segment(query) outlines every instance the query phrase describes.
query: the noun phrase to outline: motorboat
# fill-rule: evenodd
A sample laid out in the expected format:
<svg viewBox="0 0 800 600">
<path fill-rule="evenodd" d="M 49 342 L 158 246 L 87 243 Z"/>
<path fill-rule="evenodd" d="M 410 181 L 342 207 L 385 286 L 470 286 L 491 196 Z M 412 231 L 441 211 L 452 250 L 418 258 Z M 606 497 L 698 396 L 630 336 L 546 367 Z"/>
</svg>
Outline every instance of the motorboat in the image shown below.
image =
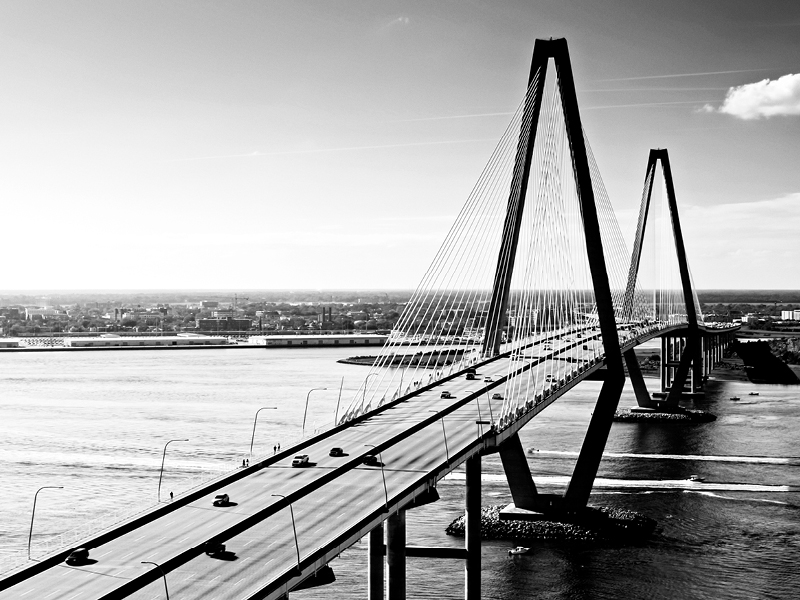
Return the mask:
<svg viewBox="0 0 800 600">
<path fill-rule="evenodd" d="M 518 546 L 516 547 L 508 550 L 508 554 L 511 555 L 516 555 L 527 554 L 530 550 L 530 548 L 526 547 Z"/>
<path fill-rule="evenodd" d="M 740 400 L 740 397 L 736 396 L 729 397 L 731 401 L 736 401 Z"/>
<path fill-rule="evenodd" d="M 688 478 L 689 481 L 696 482 L 701 482 L 705 481 L 705 477 L 704 477 L 697 475 L 690 475 Z"/>
<path fill-rule="evenodd" d="M 759 394 L 759 392 L 750 392 L 749 395 L 752 396 L 758 396 Z"/>
</svg>

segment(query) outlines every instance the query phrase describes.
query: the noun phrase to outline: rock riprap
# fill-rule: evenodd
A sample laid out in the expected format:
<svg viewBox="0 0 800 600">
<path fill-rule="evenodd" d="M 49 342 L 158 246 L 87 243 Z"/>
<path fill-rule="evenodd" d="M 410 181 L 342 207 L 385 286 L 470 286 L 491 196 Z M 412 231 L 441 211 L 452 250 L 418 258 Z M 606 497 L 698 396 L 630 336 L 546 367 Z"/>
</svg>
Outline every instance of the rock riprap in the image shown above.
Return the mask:
<svg viewBox="0 0 800 600">
<path fill-rule="evenodd" d="M 500 520 L 499 516 L 503 506 L 493 505 L 482 508 L 481 514 L 481 539 L 486 540 L 502 539 L 518 542 L 543 541 L 604 542 L 624 543 L 640 541 L 650 536 L 657 525 L 656 521 L 634 511 L 604 507 L 588 507 L 579 515 L 566 516 L 549 520 L 525 521 L 512 521 Z M 463 514 L 455 519 L 445 530 L 448 535 L 464 537 L 465 519 Z"/>
</svg>

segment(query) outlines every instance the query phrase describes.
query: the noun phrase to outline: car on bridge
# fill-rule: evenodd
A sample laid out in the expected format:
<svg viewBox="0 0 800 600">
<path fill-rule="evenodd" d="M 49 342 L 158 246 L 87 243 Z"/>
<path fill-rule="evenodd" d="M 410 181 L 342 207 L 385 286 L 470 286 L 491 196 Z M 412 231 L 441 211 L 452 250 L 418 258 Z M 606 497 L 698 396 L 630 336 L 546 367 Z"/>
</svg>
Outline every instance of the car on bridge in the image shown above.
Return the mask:
<svg viewBox="0 0 800 600">
<path fill-rule="evenodd" d="M 309 462 L 309 457 L 306 453 L 302 455 L 296 455 L 293 460 L 291 464 L 292 467 L 303 467 L 308 466 Z"/>
<path fill-rule="evenodd" d="M 82 565 L 88 562 L 89 556 L 89 550 L 84 547 L 80 547 L 73 550 L 69 554 L 66 559 L 66 564 L 74 566 L 78 565 Z"/>
<path fill-rule="evenodd" d="M 452 394 L 448 391 L 442 391 L 440 397 L 443 399 L 451 399 L 453 398 Z"/>
<path fill-rule="evenodd" d="M 362 463 L 367 466 L 379 466 L 380 463 L 376 454 L 369 453 L 365 455 L 362 460 Z"/>
<path fill-rule="evenodd" d="M 208 556 L 212 557 L 220 557 L 226 553 L 226 546 L 222 543 L 209 541 L 204 544 L 205 552 Z"/>
<path fill-rule="evenodd" d="M 503 400 L 503 398 L 502 394 L 498 393 L 494 393 L 492 396 L 492 399 L 495 400 Z"/>
<path fill-rule="evenodd" d="M 215 496 L 215 498 L 213 501 L 213 506 L 220 507 L 228 506 L 230 503 L 230 499 L 228 494 L 220 494 Z"/>
<path fill-rule="evenodd" d="M 484 382 L 489 383 L 493 382 L 493 381 L 492 377 L 488 376 L 484 378 Z"/>
<path fill-rule="evenodd" d="M 342 448 L 338 447 L 333 447 L 329 453 L 329 456 L 334 457 L 339 457 L 344 456 L 344 452 Z"/>
<path fill-rule="evenodd" d="M 469 373 L 466 374 L 466 380 L 476 380 L 477 378 L 476 374 L 467 372 Z"/>
</svg>

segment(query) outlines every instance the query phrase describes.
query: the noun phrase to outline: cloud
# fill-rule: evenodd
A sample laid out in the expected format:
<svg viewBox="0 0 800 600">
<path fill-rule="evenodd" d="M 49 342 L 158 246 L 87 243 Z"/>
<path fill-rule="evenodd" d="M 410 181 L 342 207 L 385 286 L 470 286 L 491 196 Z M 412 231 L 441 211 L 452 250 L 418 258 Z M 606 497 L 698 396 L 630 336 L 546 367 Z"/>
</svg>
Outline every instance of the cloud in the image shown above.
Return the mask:
<svg viewBox="0 0 800 600">
<path fill-rule="evenodd" d="M 774 80 L 766 79 L 757 82 L 729 88 L 723 104 L 717 109 L 707 103 L 700 111 L 704 112 L 718 112 L 730 115 L 743 120 L 752 120 L 777 116 L 785 116 L 800 115 L 800 74 L 788 74 Z"/>
</svg>

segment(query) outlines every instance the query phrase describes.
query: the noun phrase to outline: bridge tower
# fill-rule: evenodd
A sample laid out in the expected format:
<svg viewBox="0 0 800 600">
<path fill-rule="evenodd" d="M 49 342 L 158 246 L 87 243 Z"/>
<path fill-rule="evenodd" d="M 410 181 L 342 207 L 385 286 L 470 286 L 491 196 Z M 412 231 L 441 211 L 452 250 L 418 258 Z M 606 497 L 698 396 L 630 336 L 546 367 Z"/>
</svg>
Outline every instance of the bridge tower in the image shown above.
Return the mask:
<svg viewBox="0 0 800 600">
<path fill-rule="evenodd" d="M 495 274 L 483 348 L 483 356 L 490 357 L 499 354 L 502 333 L 507 317 L 511 284 L 530 172 L 548 66 L 552 58 L 563 111 L 588 260 L 602 340 L 605 351 L 607 372 L 571 480 L 563 497 L 538 494 L 530 473 L 521 443 L 517 434 L 500 446 L 499 450 L 516 508 L 540 512 L 580 510 L 586 506 L 617 407 L 625 379 L 614 308 L 586 147 L 566 39 L 537 39 L 534 48 L 520 134 L 516 152 L 511 190 L 508 200 L 499 254 Z"/>
<path fill-rule="evenodd" d="M 661 163 L 680 277 L 682 292 L 687 314 L 687 327 L 685 332 L 677 335 L 667 333 L 662 338 L 661 363 L 661 396 L 665 396 L 664 400 L 653 399 L 647 389 L 633 349 L 627 350 L 623 355 L 639 406 L 664 411 L 676 410 L 688 378 L 690 382 L 690 392 L 695 393 L 702 389 L 703 381 L 707 371 L 703 335 L 699 327 L 695 301 L 682 233 L 669 157 L 667 149 L 650 149 L 640 210 L 623 307 L 623 320 L 629 321 L 633 319 L 634 298 L 648 216 L 650 209 L 653 184 L 658 163 Z"/>
</svg>

